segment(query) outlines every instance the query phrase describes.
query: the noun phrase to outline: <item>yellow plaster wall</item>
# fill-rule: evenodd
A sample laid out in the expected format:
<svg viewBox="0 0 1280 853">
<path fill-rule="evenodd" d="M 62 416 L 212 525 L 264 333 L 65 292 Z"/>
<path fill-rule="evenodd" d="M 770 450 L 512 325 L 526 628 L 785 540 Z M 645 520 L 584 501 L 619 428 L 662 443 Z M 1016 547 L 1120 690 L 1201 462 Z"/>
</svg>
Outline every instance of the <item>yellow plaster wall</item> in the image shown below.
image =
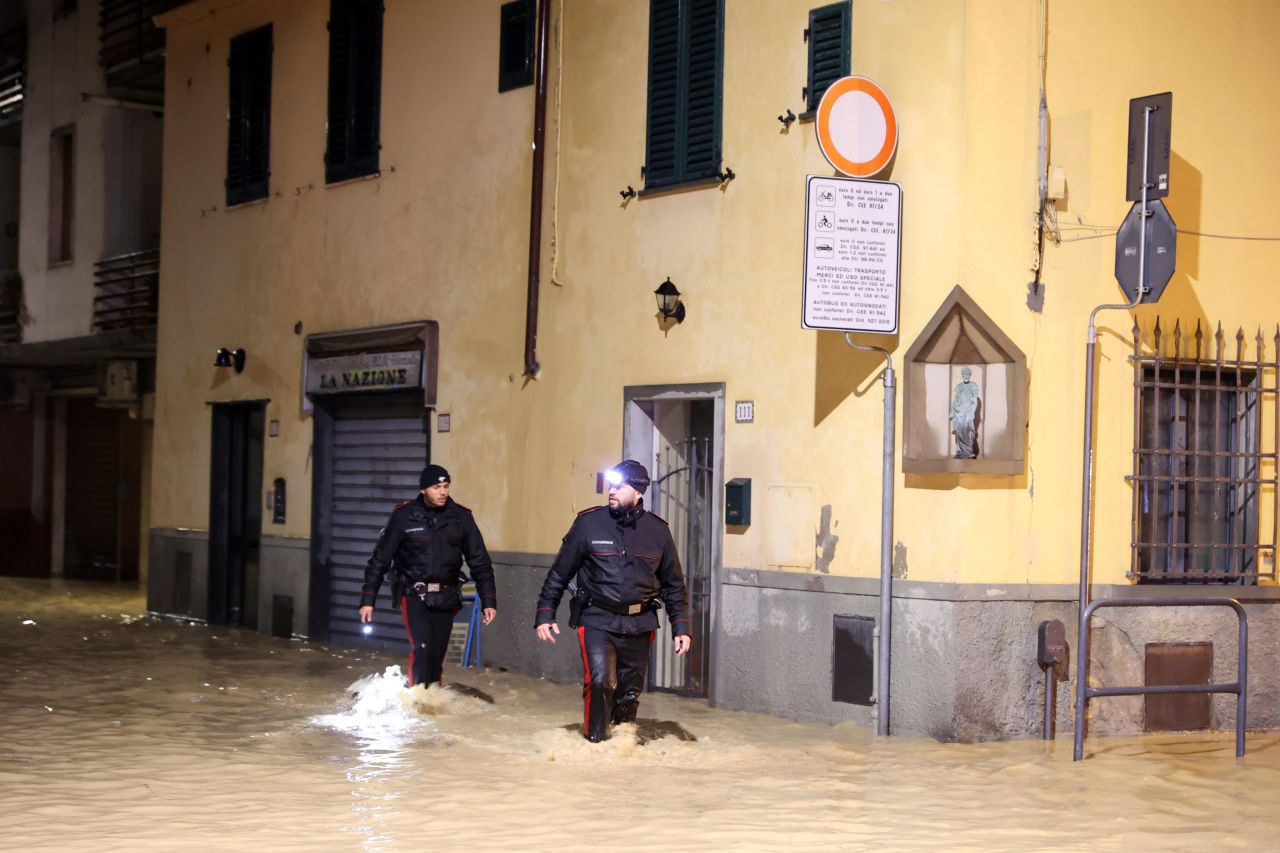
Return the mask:
<svg viewBox="0 0 1280 853">
<path fill-rule="evenodd" d="M 309 421 L 297 413 L 301 340 L 291 333 L 296 319 L 310 332 L 426 318 L 441 321 L 441 410 L 453 414 L 454 432 L 434 437 L 433 457 L 456 470 L 459 498 L 477 510 L 492 548 L 553 552 L 574 511 L 595 503 L 594 475 L 619 455 L 623 386 L 725 381 L 727 400 L 755 400 L 755 424 L 725 424 L 725 476 L 754 479 L 754 525 L 724 539 L 724 565 L 768 569 L 768 542 L 817 533 L 819 508 L 830 505 L 837 543 L 832 574 L 875 575 L 879 556 L 881 397 L 877 358 L 850 350 L 839 335 L 799 328 L 804 175 L 831 174 L 806 123 L 784 132 L 773 116 L 800 107 L 807 51 L 800 36 L 813 0 L 731 0 L 726 4 L 723 153 L 738 179 L 723 187 L 620 202 L 618 190 L 642 184 L 648 4 L 634 0 L 567 0 L 555 2 L 550 109 L 539 380 L 521 379 L 532 89 L 496 94 L 497 3 L 387 2 L 384 59 L 383 178 L 328 189 L 322 185 L 326 41 L 323 3 L 196 4 L 169 32 L 164 258 L 153 516 L 158 527 L 207 524 L 208 400 L 267 397 L 283 436 L 268 441 L 265 475 L 308 484 Z M 901 335 L 887 340 L 898 361 L 953 286 L 959 282 L 1027 355 L 1030 372 L 1028 470 L 1017 477 L 898 474 L 895 539 L 902 543 L 909 580 L 1068 583 L 1077 575 L 1085 328 L 1090 309 L 1121 295 L 1112 275 L 1114 240 L 1080 223 L 1115 228 L 1123 217 L 1127 100 L 1168 89 L 1174 92 L 1172 212 L 1180 227 L 1179 269 L 1158 310 L 1170 320 L 1274 324 L 1280 313 L 1266 286 L 1280 250 L 1275 242 L 1209 239 L 1184 232 L 1280 236 L 1266 170 L 1278 119 L 1264 108 L 1280 72 L 1268 39 L 1280 23 L 1280 6 L 1267 2 L 1050 1 L 1047 50 L 1052 162 L 1065 168 L 1070 193 L 1060 208 L 1063 243 L 1046 249 L 1044 313 L 1026 308 L 1034 232 L 1040 8 L 1028 0 L 864 0 L 853 4 L 853 71 L 881 83 L 893 100 L 902 134 L 890 177 L 904 189 Z M 273 17 L 276 23 L 271 200 L 242 210 L 222 211 L 227 37 Z M 1128 563 L 1132 397 L 1127 314 L 1101 315 L 1096 580 L 1122 583 Z M 685 295 L 689 320 L 665 334 L 654 317 L 653 288 L 669 274 Z M 210 355 L 220 345 L 247 347 L 247 374 L 215 382 Z M 308 535 L 308 488 L 296 488 L 288 534 Z M 812 498 L 765 501 L 771 485 Z M 1157 308 L 1136 315 L 1149 328 Z"/>
<path fill-rule="evenodd" d="M 269 528 L 273 535 L 309 536 L 311 419 L 301 413 L 299 392 L 303 339 L 292 332 L 300 320 L 306 333 L 428 319 L 440 322 L 442 359 L 438 387 L 442 411 L 454 410 L 457 432 L 436 442 L 433 456 L 444 464 L 496 454 L 501 459 L 512 433 L 503 405 L 521 363 L 527 222 L 532 89 L 496 96 L 498 2 L 387 2 L 384 30 L 381 177 L 325 187 L 323 162 L 327 83 L 327 4 L 310 0 L 203 4 L 181 8 L 169 22 L 164 208 L 153 524 L 159 527 L 207 527 L 210 417 L 207 401 L 270 398 L 266 417 L 280 420 L 280 437 L 266 439 L 264 482 L 283 475 L 291 484 L 288 524 Z M 274 21 L 270 198 L 225 211 L 227 52 L 231 36 Z M 466 503 L 495 508 L 506 502 L 504 477 L 462 477 L 456 494 Z M 220 346 L 243 346 L 249 354 L 244 375 L 212 368 L 212 353 Z M 486 74 L 458 74 L 458 69 L 483 66 Z"/>
</svg>

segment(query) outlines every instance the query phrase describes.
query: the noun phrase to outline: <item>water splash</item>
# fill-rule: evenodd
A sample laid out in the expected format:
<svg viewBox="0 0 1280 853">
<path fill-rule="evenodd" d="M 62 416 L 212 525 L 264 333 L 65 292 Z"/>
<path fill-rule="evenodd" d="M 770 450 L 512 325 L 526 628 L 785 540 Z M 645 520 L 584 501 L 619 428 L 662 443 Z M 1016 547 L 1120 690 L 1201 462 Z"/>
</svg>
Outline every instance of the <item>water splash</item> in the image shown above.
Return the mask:
<svg viewBox="0 0 1280 853">
<path fill-rule="evenodd" d="M 348 693 L 356 698 L 350 709 L 338 713 L 314 716 L 311 721 L 317 725 L 373 740 L 389 739 L 398 740 L 423 724 L 422 717 L 412 712 L 402 696 L 406 693 L 405 680 L 399 665 L 387 666 L 383 673 L 366 676 L 348 686 Z"/>
</svg>

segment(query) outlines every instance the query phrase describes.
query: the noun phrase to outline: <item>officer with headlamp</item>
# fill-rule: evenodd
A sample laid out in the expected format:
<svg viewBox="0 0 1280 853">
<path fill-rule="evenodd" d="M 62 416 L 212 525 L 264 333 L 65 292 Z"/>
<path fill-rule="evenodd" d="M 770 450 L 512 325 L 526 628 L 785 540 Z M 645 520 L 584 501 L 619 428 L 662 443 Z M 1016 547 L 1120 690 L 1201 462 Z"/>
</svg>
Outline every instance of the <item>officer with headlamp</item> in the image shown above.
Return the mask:
<svg viewBox="0 0 1280 853">
<path fill-rule="evenodd" d="M 583 511 L 576 517 L 544 582 L 537 604 L 536 632 L 539 639 L 553 644 L 560 631 L 555 619 L 557 606 L 567 586 L 576 578 L 576 592 L 571 603 L 570 626 L 576 628 L 584 660 L 584 718 L 586 739 L 596 743 L 609 737 L 609 725 L 635 721 L 652 642 L 659 623 L 656 610 L 665 605 L 672 628 L 675 654 L 682 655 L 691 647 L 688 598 L 674 542 L 666 522 L 644 509 L 642 496 L 650 483 L 648 472 L 638 461 L 624 460 L 608 473 L 608 504 Z"/>
</svg>

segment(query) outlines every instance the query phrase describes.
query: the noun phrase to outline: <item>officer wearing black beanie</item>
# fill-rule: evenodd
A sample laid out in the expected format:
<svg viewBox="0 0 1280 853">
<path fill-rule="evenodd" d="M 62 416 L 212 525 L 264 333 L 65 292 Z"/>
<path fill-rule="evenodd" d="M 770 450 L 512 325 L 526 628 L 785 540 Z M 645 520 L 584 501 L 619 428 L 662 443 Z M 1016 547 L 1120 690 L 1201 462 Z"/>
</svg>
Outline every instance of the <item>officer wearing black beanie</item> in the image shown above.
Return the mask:
<svg viewBox="0 0 1280 853">
<path fill-rule="evenodd" d="M 576 628 L 584 662 L 584 735 L 594 743 L 609 738 L 609 725 L 635 721 L 645 678 L 650 649 L 658 623 L 657 608 L 665 605 L 672 628 L 675 654 L 685 655 L 691 643 L 686 589 L 674 542 L 666 522 L 644 509 L 642 495 L 651 482 L 647 470 L 636 460 L 624 460 L 609 472 L 608 505 L 585 510 L 576 517 L 545 580 L 538 601 L 535 628 L 538 639 L 552 644 L 559 633 L 555 612 L 568 583 L 576 577 L 577 592 L 571 605 L 570 627 Z"/>
<path fill-rule="evenodd" d="M 419 496 L 396 507 L 381 534 L 366 568 L 359 611 L 362 622 L 371 622 L 376 595 L 389 568 L 394 567 L 392 590 L 393 604 L 401 609 L 410 641 L 409 685 L 441 682 L 444 661 L 454 617 L 461 606 L 461 575 L 464 558 L 475 582 L 486 626 L 496 617 L 496 588 L 491 561 L 471 511 L 449 498 L 450 476 L 444 467 L 432 464 L 421 470 Z"/>
</svg>

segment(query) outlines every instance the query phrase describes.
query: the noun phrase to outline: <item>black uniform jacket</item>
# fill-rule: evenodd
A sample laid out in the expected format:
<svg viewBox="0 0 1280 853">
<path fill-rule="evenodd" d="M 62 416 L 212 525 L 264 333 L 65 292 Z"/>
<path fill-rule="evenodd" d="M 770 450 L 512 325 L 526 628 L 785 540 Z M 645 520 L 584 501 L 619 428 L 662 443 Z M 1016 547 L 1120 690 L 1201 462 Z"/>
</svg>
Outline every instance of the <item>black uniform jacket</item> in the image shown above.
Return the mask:
<svg viewBox="0 0 1280 853">
<path fill-rule="evenodd" d="M 414 582 L 441 583 L 441 591 L 427 593 L 426 604 L 433 608 L 456 608 L 460 606 L 460 577 L 464 558 L 473 578 L 483 608 L 496 608 L 496 589 L 491 561 L 471 511 L 449 498 L 441 509 L 428 507 L 420 494 L 416 499 L 405 502 L 396 507 L 382 531 L 365 571 L 360 606 L 373 605 L 385 574 L 394 565 L 393 591 L 407 590 Z"/>
<path fill-rule="evenodd" d="M 660 597 L 665 606 L 675 634 L 690 634 L 687 593 L 673 539 L 665 521 L 638 506 L 616 519 L 606 506 L 589 509 L 579 514 L 564 538 L 558 554 L 545 580 L 538 601 L 535 625 L 554 623 L 559 602 L 569 582 L 576 576 L 578 585 L 593 600 L 620 606 L 650 602 Z M 581 624 L 625 634 L 645 633 L 658 627 L 657 613 L 649 606 L 637 615 L 618 614 L 595 606 L 587 606 L 582 613 Z"/>
</svg>

